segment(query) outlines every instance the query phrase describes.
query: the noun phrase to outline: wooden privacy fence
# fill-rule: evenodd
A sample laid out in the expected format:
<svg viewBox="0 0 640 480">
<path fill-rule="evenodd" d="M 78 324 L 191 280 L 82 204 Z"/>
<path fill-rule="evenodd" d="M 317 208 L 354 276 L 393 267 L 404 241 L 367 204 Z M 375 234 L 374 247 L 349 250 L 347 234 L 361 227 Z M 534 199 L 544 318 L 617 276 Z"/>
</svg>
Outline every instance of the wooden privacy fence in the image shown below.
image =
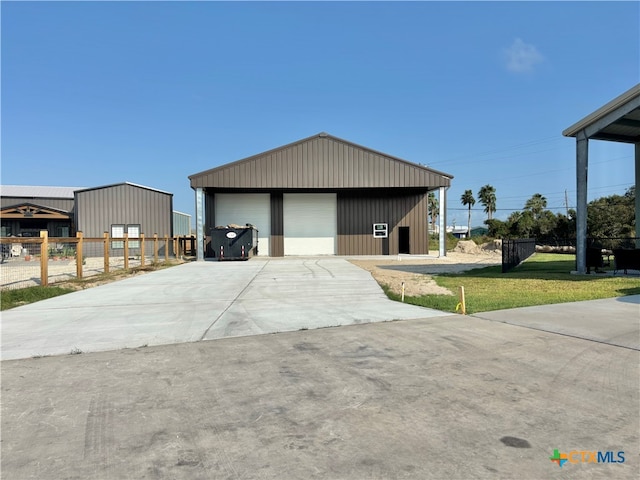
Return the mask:
<svg viewBox="0 0 640 480">
<path fill-rule="evenodd" d="M 123 237 L 109 237 L 108 231 L 101 237 L 93 238 L 84 236 L 82 232 L 78 232 L 75 237 L 49 237 L 47 231 L 40 231 L 40 237 L 12 237 L 0 238 L 3 256 L 3 263 L 18 265 L 14 260 L 39 261 L 40 267 L 40 285 L 49 285 L 49 263 L 60 258 L 67 260 L 75 260 L 75 278 L 83 278 L 84 272 L 84 266 L 88 257 L 96 260 L 103 259 L 101 270 L 107 274 L 112 267 L 111 262 L 114 258 L 121 259 L 125 270 L 130 269 L 130 259 L 134 256 L 137 266 L 144 266 L 148 260 L 157 263 L 161 260 L 167 261 L 171 258 L 181 258 L 186 255 L 195 255 L 195 236 L 159 237 L 156 233 L 150 238 L 141 233 L 139 237 L 131 238 L 125 233 Z"/>
</svg>

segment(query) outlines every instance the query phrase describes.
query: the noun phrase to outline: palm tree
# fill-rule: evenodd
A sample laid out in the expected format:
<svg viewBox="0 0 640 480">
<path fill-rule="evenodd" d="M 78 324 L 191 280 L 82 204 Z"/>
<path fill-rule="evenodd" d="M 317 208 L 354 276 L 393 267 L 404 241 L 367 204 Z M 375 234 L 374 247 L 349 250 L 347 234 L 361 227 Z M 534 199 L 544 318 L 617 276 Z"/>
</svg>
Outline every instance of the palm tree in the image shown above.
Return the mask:
<svg viewBox="0 0 640 480">
<path fill-rule="evenodd" d="M 496 201 L 495 188 L 488 184 L 480 188 L 478 194 L 479 200 L 481 204 L 485 207 L 484 211 L 488 216 L 488 220 L 492 220 L 492 215 L 496 210 Z"/>
<path fill-rule="evenodd" d="M 543 211 L 547 205 L 547 199 L 539 193 L 535 193 L 526 203 L 525 206 L 525 210 L 531 211 L 535 220 L 539 219 Z"/>
<path fill-rule="evenodd" d="M 461 202 L 464 206 L 468 206 L 468 223 L 467 238 L 471 237 L 470 223 L 471 219 L 471 208 L 476 202 L 475 197 L 474 199 L 472 190 L 465 190 L 464 194 L 461 197 Z"/>
<path fill-rule="evenodd" d="M 435 231 L 435 224 L 439 211 L 439 204 L 438 200 L 433 192 L 429 192 L 428 197 L 428 209 L 429 215 L 431 222 L 431 228 L 434 233 Z"/>
</svg>

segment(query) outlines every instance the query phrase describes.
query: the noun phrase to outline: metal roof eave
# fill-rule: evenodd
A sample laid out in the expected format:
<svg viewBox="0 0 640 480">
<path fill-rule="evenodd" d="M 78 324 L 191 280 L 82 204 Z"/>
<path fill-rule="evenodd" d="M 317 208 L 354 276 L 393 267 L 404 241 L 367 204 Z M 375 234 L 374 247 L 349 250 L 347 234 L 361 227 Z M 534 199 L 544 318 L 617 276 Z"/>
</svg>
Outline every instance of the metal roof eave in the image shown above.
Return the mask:
<svg viewBox="0 0 640 480">
<path fill-rule="evenodd" d="M 626 115 L 632 112 L 640 107 L 640 83 L 633 87 L 582 119 L 562 132 L 563 135 L 569 137 L 576 137 L 580 131 L 585 131 L 587 138 L 593 138 L 598 139 L 598 133 L 604 129 L 620 120 Z M 617 137 L 615 141 L 635 143 L 640 135 L 640 126 L 634 134 Z"/>
</svg>

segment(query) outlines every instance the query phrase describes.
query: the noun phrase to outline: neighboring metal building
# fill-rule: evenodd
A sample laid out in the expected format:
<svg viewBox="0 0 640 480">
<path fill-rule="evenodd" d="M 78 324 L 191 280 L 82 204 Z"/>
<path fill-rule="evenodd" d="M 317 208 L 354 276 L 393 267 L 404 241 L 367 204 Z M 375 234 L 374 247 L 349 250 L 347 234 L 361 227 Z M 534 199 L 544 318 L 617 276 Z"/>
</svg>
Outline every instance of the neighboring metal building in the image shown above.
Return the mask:
<svg viewBox="0 0 640 480">
<path fill-rule="evenodd" d="M 191 226 L 191 215 L 181 212 L 173 211 L 173 236 L 188 236 L 192 235 Z"/>
<path fill-rule="evenodd" d="M 394 255 L 399 253 L 428 254 L 427 193 L 433 190 L 440 190 L 440 223 L 445 224 L 446 190 L 450 185 L 452 176 L 347 141 L 324 133 L 313 136 L 263 153 L 190 176 L 191 187 L 196 191 L 196 222 L 199 245 L 205 244 L 207 257 L 216 254 L 208 248 L 210 230 L 217 225 L 253 223 L 259 231 L 258 254 L 274 256 L 293 255 Z M 440 255 L 444 255 L 444 228 L 442 228 Z M 380 228 L 374 235 L 375 224 Z"/>
<path fill-rule="evenodd" d="M 0 187 L 1 205 L 0 217 L 1 221 L 1 236 L 24 236 L 39 237 L 40 231 L 47 230 L 50 236 L 67 237 L 75 234 L 73 213 L 74 207 L 74 191 L 82 187 L 36 186 L 21 186 L 8 185 Z"/>
<path fill-rule="evenodd" d="M 173 236 L 173 218 L 172 214 L 173 194 L 148 187 L 127 182 L 75 191 L 75 217 L 77 230 L 82 231 L 85 237 L 102 237 L 105 231 L 112 237 L 122 237 L 125 232 L 131 240 L 137 238 L 143 232 L 148 239 L 156 234 L 160 237 Z M 152 247 L 150 243 L 146 248 L 147 254 L 152 251 Z"/>
<path fill-rule="evenodd" d="M 173 194 L 148 187 L 125 182 L 117 184 L 88 188 L 21 186 L 0 186 L 2 201 L 1 221 L 2 225 L 2 236 L 29 236 L 38 237 L 41 230 L 47 230 L 50 237 L 70 237 L 81 231 L 85 238 L 102 238 L 106 231 L 112 237 L 122 237 L 124 233 L 135 239 L 142 233 L 148 238 L 156 234 L 160 237 L 173 236 Z M 87 255 L 102 254 L 102 248 L 95 244 L 84 251 Z M 121 242 L 112 242 L 112 248 L 121 248 Z M 152 253 L 153 246 L 149 243 L 147 254 Z M 188 217 L 187 223 L 191 222 L 188 214 L 178 214 L 183 217 Z M 135 240 L 130 243 L 133 249 L 136 244 Z"/>
</svg>

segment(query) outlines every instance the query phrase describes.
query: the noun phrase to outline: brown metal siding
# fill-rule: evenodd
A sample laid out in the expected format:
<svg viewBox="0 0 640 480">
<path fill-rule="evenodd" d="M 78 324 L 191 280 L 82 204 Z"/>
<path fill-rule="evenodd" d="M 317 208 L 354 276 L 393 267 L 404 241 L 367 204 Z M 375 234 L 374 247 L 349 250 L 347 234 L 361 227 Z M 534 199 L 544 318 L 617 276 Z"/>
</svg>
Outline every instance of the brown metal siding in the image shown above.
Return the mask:
<svg viewBox="0 0 640 480">
<path fill-rule="evenodd" d="M 50 198 L 42 197 L 1 197 L 1 206 L 2 208 L 10 206 L 28 203 L 41 206 L 49 207 L 69 212 L 73 211 L 74 203 L 73 199 Z"/>
<path fill-rule="evenodd" d="M 283 211 L 283 193 L 271 193 L 271 200 L 270 210 L 271 214 L 271 226 L 270 249 L 269 255 L 273 257 L 279 257 L 284 256 Z"/>
<path fill-rule="evenodd" d="M 85 237 L 102 237 L 105 231 L 110 232 L 112 224 L 140 224 L 141 232 L 148 238 L 157 233 L 160 237 L 172 235 L 172 195 L 132 185 L 124 184 L 76 192 L 76 223 L 78 231 L 82 231 Z"/>
<path fill-rule="evenodd" d="M 435 171 L 395 158 L 328 136 L 317 136 L 300 142 L 191 176 L 191 187 L 236 188 L 258 189 L 321 188 L 355 188 L 430 187 L 449 186 L 451 178 Z"/>
<path fill-rule="evenodd" d="M 427 209 L 427 193 L 420 193 L 397 196 L 381 192 L 364 194 L 360 192 L 339 193 L 337 201 L 338 231 L 338 255 L 398 255 L 398 228 L 402 226 L 410 226 L 410 242 L 411 254 L 428 254 Z M 388 223 L 389 231 L 389 238 L 385 239 L 372 238 L 372 223 Z"/>
</svg>

